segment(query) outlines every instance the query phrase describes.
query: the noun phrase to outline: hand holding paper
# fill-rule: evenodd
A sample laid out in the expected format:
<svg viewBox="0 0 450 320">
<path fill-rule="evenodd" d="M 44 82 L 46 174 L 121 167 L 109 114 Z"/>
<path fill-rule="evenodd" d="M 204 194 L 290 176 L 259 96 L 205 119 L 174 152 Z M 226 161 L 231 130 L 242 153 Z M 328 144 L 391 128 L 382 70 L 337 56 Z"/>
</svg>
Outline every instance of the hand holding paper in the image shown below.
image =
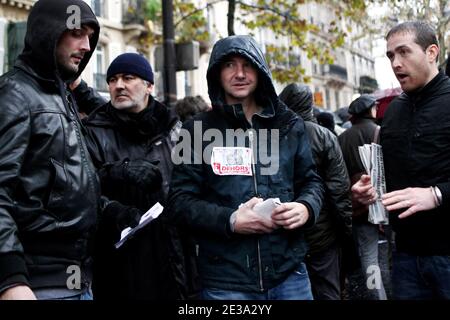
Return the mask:
<svg viewBox="0 0 450 320">
<path fill-rule="evenodd" d="M 116 249 L 120 248 L 129 238 L 153 220 L 157 218 L 163 211 L 164 207 L 158 202 L 148 210 L 140 219 L 139 223 L 136 227 L 132 228 L 129 227 L 124 229 L 121 233 L 121 237 L 119 242 L 115 244 Z"/>
<path fill-rule="evenodd" d="M 269 198 L 262 202 L 256 204 L 253 209 L 255 212 L 267 219 L 269 220 L 273 219 L 271 217 L 273 211 L 277 206 L 281 204 L 281 203 L 279 198 Z"/>
<path fill-rule="evenodd" d="M 270 209 L 270 204 L 268 205 L 269 202 L 264 203 L 261 198 L 255 197 L 240 205 L 236 213 L 236 219 L 234 223 L 234 232 L 241 234 L 269 233 L 277 227 L 270 217 L 272 211 L 268 212 Z"/>
<path fill-rule="evenodd" d="M 369 212 L 368 221 L 374 224 L 388 224 L 388 214 L 381 200 L 382 195 L 386 192 L 386 186 L 384 174 L 384 167 L 381 146 L 377 144 L 374 143 L 368 144 L 358 147 L 360 157 L 366 171 L 369 175 L 373 186 L 376 192 L 376 199 L 373 203 L 369 205 Z"/>
</svg>

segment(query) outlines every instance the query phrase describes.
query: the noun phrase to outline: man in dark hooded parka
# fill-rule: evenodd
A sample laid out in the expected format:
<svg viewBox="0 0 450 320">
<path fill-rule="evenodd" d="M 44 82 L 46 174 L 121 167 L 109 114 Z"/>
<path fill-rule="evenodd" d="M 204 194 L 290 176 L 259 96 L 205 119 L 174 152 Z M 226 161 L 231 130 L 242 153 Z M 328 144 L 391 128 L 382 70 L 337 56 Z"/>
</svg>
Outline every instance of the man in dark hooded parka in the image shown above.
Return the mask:
<svg viewBox="0 0 450 320">
<path fill-rule="evenodd" d="M 312 299 L 310 283 L 304 262 L 304 257 L 307 249 L 304 237 L 304 229 L 314 224 L 323 201 L 323 185 L 315 170 L 303 122 L 279 100 L 274 88 L 269 70 L 262 51 L 250 36 L 232 36 L 218 41 L 213 48 L 207 74 L 209 94 L 212 102 L 212 111 L 199 114 L 184 124 L 184 128 L 193 139 L 191 155 L 203 155 L 202 163 L 187 158 L 174 166 L 169 199 L 170 211 L 174 220 L 189 227 L 195 240 L 199 274 L 203 286 L 202 299 L 252 299 L 257 300 Z M 263 217 L 256 212 L 255 206 L 268 198 L 279 198 L 282 203 L 269 213 L 270 217 Z M 206 142 L 211 140 L 205 135 L 214 134 L 218 136 L 232 133 L 238 138 L 228 140 L 214 139 L 213 148 Z M 263 161 L 261 154 L 256 152 L 264 144 L 271 153 L 270 162 Z M 195 143 L 205 133 L 203 144 Z M 254 162 L 248 157 L 255 156 Z"/>
</svg>

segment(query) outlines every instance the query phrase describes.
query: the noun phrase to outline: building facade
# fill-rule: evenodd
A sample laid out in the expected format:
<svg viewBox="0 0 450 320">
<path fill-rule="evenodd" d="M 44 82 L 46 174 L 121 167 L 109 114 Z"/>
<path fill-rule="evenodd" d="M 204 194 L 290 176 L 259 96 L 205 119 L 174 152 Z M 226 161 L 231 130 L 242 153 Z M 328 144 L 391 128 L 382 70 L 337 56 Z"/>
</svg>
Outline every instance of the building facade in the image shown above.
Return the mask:
<svg viewBox="0 0 450 320">
<path fill-rule="evenodd" d="M 366 35 L 359 25 L 343 20 L 340 26 L 345 30 L 350 28 L 345 24 L 351 24 L 351 28 L 352 32 L 347 36 L 343 46 L 334 50 L 334 60 L 332 64 L 320 65 L 316 59 L 301 59 L 304 61 L 307 74 L 311 75 L 312 79 L 310 86 L 314 93 L 316 105 L 325 109 L 333 111 L 339 108 L 348 106 L 357 94 L 374 92 L 377 88 L 375 77 L 375 61 L 373 56 L 372 39 Z M 328 41 L 328 36 L 325 29 L 327 24 L 331 21 L 336 19 L 333 9 L 325 4 L 310 3 L 303 5 L 301 11 L 306 19 L 320 27 L 320 31 L 316 33 L 310 33 L 308 38 L 312 41 L 320 41 L 324 42 Z"/>
<path fill-rule="evenodd" d="M 101 28 L 98 44 L 93 55 L 82 76 L 82 77 L 88 84 L 107 96 L 106 71 L 109 64 L 116 56 L 124 52 L 138 52 L 145 53 L 148 58 L 150 58 L 147 48 L 140 41 L 143 35 L 147 30 L 144 26 L 144 21 L 140 14 L 139 5 L 143 1 L 129 0 L 83 0 L 89 4 L 98 18 Z M 30 9 L 37 0 L 0 0 L 0 73 L 4 73 L 12 67 L 17 56 L 23 50 L 23 41 L 26 30 L 26 22 Z"/>
<path fill-rule="evenodd" d="M 107 67 L 116 56 L 124 52 L 139 52 L 145 55 L 153 66 L 158 63 L 155 57 L 155 46 L 142 42 L 147 32 L 162 33 L 161 27 L 154 26 L 149 28 L 144 13 L 145 0 L 83 0 L 89 4 L 97 16 L 101 26 L 99 41 L 94 53 L 82 77 L 87 83 L 107 96 L 107 87 L 105 77 Z M 305 70 L 305 75 L 311 78 L 309 85 L 314 94 L 316 106 L 332 111 L 348 105 L 357 93 L 366 92 L 375 89 L 374 85 L 375 72 L 370 38 L 365 37 L 353 42 L 347 40 L 344 46 L 333 51 L 335 58 L 333 64 L 319 64 L 318 59 L 308 59 L 306 53 L 298 50 L 290 57 L 295 59 L 289 63 L 300 63 Z M 181 98 L 188 95 L 201 95 L 208 101 L 206 74 L 211 46 L 219 39 L 227 36 L 227 17 L 228 1 L 192 0 L 198 8 L 204 8 L 203 13 L 207 21 L 207 26 L 211 39 L 201 47 L 198 68 L 194 70 L 177 72 L 177 96 Z M 23 39 L 26 29 L 26 21 L 29 11 L 36 0 L 0 0 L 0 73 L 6 72 L 13 64 L 15 59 L 23 47 Z M 306 35 L 309 41 L 328 42 L 328 36 L 325 29 L 330 20 L 334 20 L 333 12 L 327 4 L 308 3 L 298 7 L 304 19 L 321 27 L 320 31 Z M 252 32 L 264 49 L 266 44 L 283 41 L 288 45 L 288 39 L 276 39 L 269 29 L 260 29 Z M 161 100 L 163 96 L 163 85 L 162 72 L 155 71 L 155 96 Z M 235 34 L 248 34 L 250 31 L 236 19 L 235 26 Z M 356 25 L 352 25 L 352 33 L 348 39 L 364 32 Z M 274 83 L 279 93 L 285 84 Z"/>
<path fill-rule="evenodd" d="M 375 63 L 372 52 L 372 39 L 366 36 L 360 37 L 364 33 L 358 25 L 353 24 L 351 33 L 342 47 L 338 48 L 333 52 L 334 60 L 332 64 L 320 64 L 317 59 L 308 59 L 307 54 L 298 49 L 291 53 L 290 63 L 301 64 L 305 71 L 305 76 L 309 76 L 312 80 L 308 84 L 314 94 L 316 105 L 324 109 L 332 111 L 342 107 L 348 106 L 357 94 L 371 92 L 377 89 L 375 77 Z M 320 27 L 320 32 L 311 32 L 306 36 L 309 41 L 328 43 L 329 37 L 325 29 L 331 20 L 335 20 L 334 11 L 330 6 L 325 3 L 320 4 L 311 2 L 298 7 L 302 18 Z M 211 36 L 211 45 L 220 38 L 227 36 L 227 19 L 228 3 L 225 1 L 217 3 L 205 0 L 198 3 L 199 7 L 204 7 L 208 22 L 208 29 Z M 255 38 L 262 46 L 264 51 L 267 44 L 280 43 L 289 46 L 289 39 L 276 39 L 269 29 L 252 30 Z M 191 72 L 199 74 L 193 77 L 198 85 L 193 85 L 199 94 L 207 97 L 207 89 L 205 79 L 206 67 L 201 65 L 198 71 Z M 236 19 L 235 24 L 235 34 L 246 34 L 251 33 Z M 278 93 L 286 84 L 274 83 Z M 206 66 L 209 59 L 208 52 L 201 59 Z M 342 27 L 346 29 L 346 21 L 342 21 Z M 352 38 L 359 38 L 351 42 Z M 237 11 L 236 16 L 241 15 Z"/>
</svg>

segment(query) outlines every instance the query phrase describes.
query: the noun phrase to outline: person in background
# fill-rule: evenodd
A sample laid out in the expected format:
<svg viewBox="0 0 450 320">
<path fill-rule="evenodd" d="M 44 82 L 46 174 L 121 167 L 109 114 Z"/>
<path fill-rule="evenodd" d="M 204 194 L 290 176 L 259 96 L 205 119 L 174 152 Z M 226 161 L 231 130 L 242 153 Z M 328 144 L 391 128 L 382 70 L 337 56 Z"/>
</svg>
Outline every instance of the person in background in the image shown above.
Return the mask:
<svg viewBox="0 0 450 320">
<path fill-rule="evenodd" d="M 322 112 L 317 115 L 317 120 L 318 124 L 326 128 L 332 132 L 333 134 L 337 136 L 336 132 L 335 131 L 335 123 L 334 118 L 332 114 L 328 112 Z"/>
<path fill-rule="evenodd" d="M 185 122 L 187 120 L 191 119 L 194 115 L 198 113 L 203 112 L 210 110 L 210 107 L 200 95 L 195 96 L 188 96 L 181 99 L 176 102 L 175 107 L 176 112 L 179 117 L 181 122 Z"/>
<path fill-rule="evenodd" d="M 314 299 L 321 300 L 341 300 L 341 292 L 340 274 L 341 266 L 341 243 L 342 237 L 350 238 L 352 234 L 350 187 L 350 181 L 340 147 L 336 136 L 327 129 L 317 124 L 313 114 L 313 95 L 308 86 L 293 83 L 285 87 L 279 96 L 281 101 L 298 114 L 305 122 L 306 131 L 310 140 L 313 157 L 318 171 L 326 186 L 324 202 L 315 226 L 305 232 L 309 248 L 305 261 L 309 272 Z"/>
<path fill-rule="evenodd" d="M 350 177 L 353 184 L 363 175 L 366 174 L 365 170 L 359 155 L 358 147 L 367 144 L 378 141 L 378 132 L 379 128 L 375 121 L 377 103 L 375 98 L 371 95 L 363 94 L 352 102 L 349 107 L 348 111 L 351 115 L 352 127 L 348 129 L 338 137 Z M 353 201 L 352 205 L 353 209 L 353 231 L 355 240 L 359 254 L 362 271 L 366 284 L 370 279 L 374 265 L 380 270 L 378 242 L 380 238 L 380 229 L 379 225 L 373 224 L 368 221 L 368 206 L 359 204 L 358 202 Z M 366 288 L 370 299 L 377 300 L 387 300 L 384 282 L 380 280 L 380 287 Z"/>
</svg>

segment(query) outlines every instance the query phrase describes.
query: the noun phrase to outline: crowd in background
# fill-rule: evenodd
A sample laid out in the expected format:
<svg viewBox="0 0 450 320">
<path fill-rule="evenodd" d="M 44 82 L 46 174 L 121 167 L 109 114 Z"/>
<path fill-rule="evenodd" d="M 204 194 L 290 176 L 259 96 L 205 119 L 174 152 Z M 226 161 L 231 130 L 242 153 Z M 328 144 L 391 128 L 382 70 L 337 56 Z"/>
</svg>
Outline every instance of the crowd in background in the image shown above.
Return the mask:
<svg viewBox="0 0 450 320">
<path fill-rule="evenodd" d="M 29 15 L 24 49 L 13 69 L 0 77 L 0 299 L 125 300 L 170 300 L 193 299 L 220 300 L 326 300 L 352 299 L 353 286 L 363 286 L 366 299 L 450 299 L 450 241 L 448 209 L 450 194 L 450 110 L 447 106 L 450 94 L 450 79 L 437 66 L 439 47 L 434 29 L 425 22 L 404 22 L 387 33 L 387 55 L 403 92 L 379 113 L 382 99 L 364 93 L 345 108 L 334 114 L 314 107 L 312 91 L 305 84 L 288 84 L 278 95 L 261 48 L 250 35 L 235 35 L 218 40 L 213 47 L 206 76 L 210 104 L 199 96 L 181 98 L 172 109 L 153 98 L 154 74 L 149 62 L 138 53 L 123 53 L 110 62 L 106 78 L 111 99 L 107 101 L 79 79 L 97 44 L 100 26 L 88 4 L 80 0 L 38 0 Z M 374 142 L 382 146 L 387 192 L 375 191 L 369 173 L 365 170 L 357 147 Z M 369 206 L 380 200 L 391 217 L 388 225 L 370 223 Z M 80 26 L 67 27 L 68 6 L 79 6 Z M 351 282 L 356 271 L 363 277 L 362 283 Z"/>
</svg>

